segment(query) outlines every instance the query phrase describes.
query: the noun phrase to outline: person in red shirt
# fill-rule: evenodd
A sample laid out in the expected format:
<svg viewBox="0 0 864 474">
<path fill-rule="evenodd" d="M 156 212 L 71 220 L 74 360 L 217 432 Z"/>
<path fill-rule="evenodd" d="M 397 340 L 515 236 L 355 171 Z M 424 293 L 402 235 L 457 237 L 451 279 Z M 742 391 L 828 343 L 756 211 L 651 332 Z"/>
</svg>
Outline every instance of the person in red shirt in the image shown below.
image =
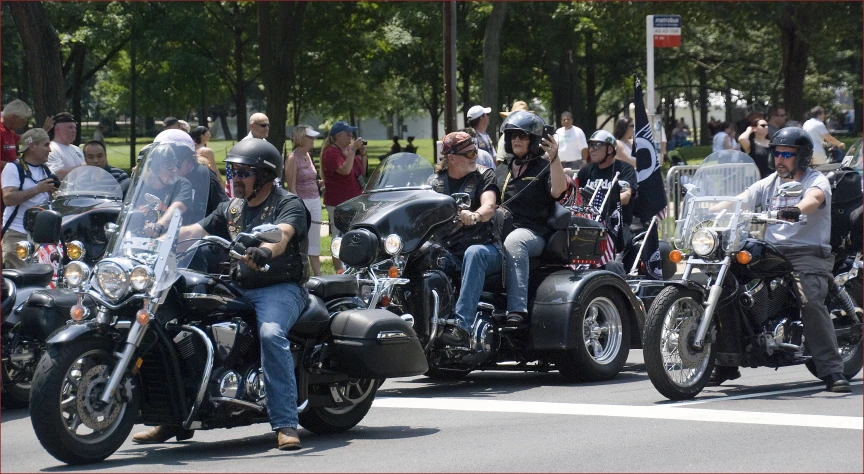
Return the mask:
<svg viewBox="0 0 864 474">
<path fill-rule="evenodd" d="M 2 155 L 0 155 L 0 169 L 7 163 L 13 162 L 17 159 L 20 137 L 15 131 L 21 129 L 26 125 L 28 120 L 32 117 L 33 113 L 29 106 L 23 101 L 17 99 L 12 101 L 3 108 L 0 120 L 0 142 L 2 142 Z"/>
<path fill-rule="evenodd" d="M 359 127 L 352 126 L 343 121 L 338 121 L 332 127 L 322 146 L 321 159 L 325 187 L 324 194 L 324 203 L 328 211 L 331 236 L 335 237 L 342 234 L 334 226 L 333 214 L 336 206 L 361 194 L 367 165 L 367 152 L 362 138 L 353 139 L 352 134 Z M 341 269 L 343 264 L 334 256 L 333 261 L 335 271 Z"/>
</svg>

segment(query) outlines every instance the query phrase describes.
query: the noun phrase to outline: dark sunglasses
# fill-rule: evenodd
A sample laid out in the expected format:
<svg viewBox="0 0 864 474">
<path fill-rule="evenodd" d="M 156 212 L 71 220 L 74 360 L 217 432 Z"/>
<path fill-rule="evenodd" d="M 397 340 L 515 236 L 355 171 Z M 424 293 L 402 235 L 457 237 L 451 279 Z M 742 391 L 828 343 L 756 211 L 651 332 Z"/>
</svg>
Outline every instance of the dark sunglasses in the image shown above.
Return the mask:
<svg viewBox="0 0 864 474">
<path fill-rule="evenodd" d="M 781 151 L 774 151 L 774 157 L 777 158 L 788 159 L 793 158 L 797 156 L 797 152 Z"/>
<path fill-rule="evenodd" d="M 255 176 L 255 171 L 252 169 L 235 169 L 233 173 L 235 177 L 237 177 L 241 179 L 245 179 L 250 177 Z"/>
<path fill-rule="evenodd" d="M 463 153 L 452 153 L 455 155 L 461 156 L 465 157 L 469 159 L 472 159 L 476 157 L 478 153 L 476 149 L 475 150 L 471 150 Z"/>
<path fill-rule="evenodd" d="M 511 139 L 528 140 L 530 136 L 526 133 L 522 131 L 512 131 L 514 132 L 510 132 Z"/>
<path fill-rule="evenodd" d="M 270 124 L 268 123 L 254 123 L 254 125 L 257 125 L 262 127 L 265 128 L 269 127 Z"/>
<path fill-rule="evenodd" d="M 591 150 L 598 150 L 603 146 L 607 144 L 603 142 L 602 142 L 590 142 L 587 147 Z"/>
</svg>

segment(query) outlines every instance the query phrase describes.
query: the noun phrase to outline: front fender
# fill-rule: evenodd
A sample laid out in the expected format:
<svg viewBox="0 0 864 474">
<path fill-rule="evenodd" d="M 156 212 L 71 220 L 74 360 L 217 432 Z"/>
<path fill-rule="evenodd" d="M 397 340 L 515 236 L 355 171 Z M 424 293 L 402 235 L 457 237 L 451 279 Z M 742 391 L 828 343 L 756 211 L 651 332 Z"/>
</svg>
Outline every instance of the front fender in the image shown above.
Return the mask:
<svg viewBox="0 0 864 474">
<path fill-rule="evenodd" d="M 60 344 L 67 344 L 79 339 L 92 336 L 109 337 L 117 341 L 117 337 L 122 338 L 118 331 L 112 327 L 100 324 L 94 321 L 89 321 L 85 323 L 69 324 L 54 331 L 48 338 L 47 345 Z"/>
<path fill-rule="evenodd" d="M 641 347 L 641 335 L 644 328 L 645 310 L 641 301 L 635 296 L 625 280 L 613 272 L 602 270 L 560 270 L 552 273 L 545 277 L 538 287 L 532 308 L 531 319 L 531 332 L 532 348 L 536 350 L 565 350 L 577 347 L 581 331 L 576 331 L 572 324 L 573 316 L 584 310 L 586 296 L 599 288 L 616 294 L 623 300 L 626 312 L 623 316 L 632 324 L 631 338 L 631 347 Z"/>
</svg>

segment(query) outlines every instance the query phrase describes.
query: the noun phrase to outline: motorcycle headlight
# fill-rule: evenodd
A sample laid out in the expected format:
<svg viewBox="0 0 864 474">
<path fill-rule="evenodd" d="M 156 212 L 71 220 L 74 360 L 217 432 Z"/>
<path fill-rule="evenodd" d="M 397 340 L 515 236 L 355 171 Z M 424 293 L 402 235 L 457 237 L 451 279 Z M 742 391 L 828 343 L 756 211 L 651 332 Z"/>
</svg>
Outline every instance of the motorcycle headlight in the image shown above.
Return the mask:
<svg viewBox="0 0 864 474">
<path fill-rule="evenodd" d="M 70 288 L 76 289 L 89 280 L 91 271 L 88 265 L 83 262 L 77 261 L 72 261 L 64 268 L 64 277 L 67 284 Z"/>
<path fill-rule="evenodd" d="M 19 259 L 24 260 L 31 256 L 33 252 L 33 245 L 28 241 L 19 241 L 16 246 L 16 255 Z"/>
<path fill-rule="evenodd" d="M 152 270 L 145 266 L 136 266 L 130 274 L 130 283 L 132 288 L 137 291 L 146 291 L 151 287 L 154 281 L 154 276 Z"/>
<path fill-rule="evenodd" d="M 336 237 L 332 239 L 330 247 L 331 254 L 333 258 L 339 258 L 339 252 L 341 248 L 342 237 Z"/>
<path fill-rule="evenodd" d="M 386 237 L 384 244 L 385 250 L 389 255 L 395 255 L 399 253 L 403 248 L 403 244 L 402 240 L 400 236 L 396 234 L 391 234 Z"/>
<path fill-rule="evenodd" d="M 78 260 L 82 259 L 86 255 L 86 251 L 82 242 L 75 240 L 66 244 L 65 248 L 66 254 L 71 260 Z"/>
<path fill-rule="evenodd" d="M 96 278 L 100 289 L 105 296 L 114 301 L 118 301 L 128 293 L 129 287 L 128 276 L 126 272 L 119 264 L 109 261 L 103 261 L 98 264 L 96 270 Z"/>
<path fill-rule="evenodd" d="M 717 236 L 715 232 L 707 229 L 699 229 L 693 233 L 691 240 L 691 247 L 694 253 L 701 257 L 706 257 L 713 253 L 717 246 Z"/>
</svg>

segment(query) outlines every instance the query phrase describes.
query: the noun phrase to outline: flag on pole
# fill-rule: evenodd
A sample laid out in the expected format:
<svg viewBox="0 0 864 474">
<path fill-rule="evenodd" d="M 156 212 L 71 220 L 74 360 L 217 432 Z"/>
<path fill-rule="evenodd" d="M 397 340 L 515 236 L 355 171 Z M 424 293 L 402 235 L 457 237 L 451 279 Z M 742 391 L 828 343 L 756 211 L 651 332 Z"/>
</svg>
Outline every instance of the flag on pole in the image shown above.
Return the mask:
<svg viewBox="0 0 864 474">
<path fill-rule="evenodd" d="M 53 267 L 54 271 L 52 279 L 48 285 L 48 288 L 55 289 L 58 276 L 57 274 L 58 264 L 51 259 L 51 254 L 58 250 L 57 246 L 50 244 L 43 245 L 39 245 L 36 251 L 36 255 L 38 263 L 47 264 Z"/>
<path fill-rule="evenodd" d="M 233 170 L 231 164 L 226 164 L 226 180 L 225 189 L 226 193 L 229 198 L 234 198 L 233 191 Z"/>
<path fill-rule="evenodd" d="M 606 193 L 610 191 L 608 187 L 597 191 L 593 200 L 590 205 L 599 211 L 596 220 L 602 223 L 606 229 L 605 237 L 601 242 L 601 257 L 597 266 L 602 267 L 608 262 L 614 260 L 618 249 L 623 246 L 623 236 L 621 224 L 621 207 L 620 202 L 616 199 L 610 199 L 606 204 L 605 208 L 601 209 Z M 616 183 L 615 190 L 619 189 Z M 617 192 L 612 196 L 618 196 Z"/>
<path fill-rule="evenodd" d="M 635 214 L 641 218 L 643 222 L 648 222 L 652 217 L 665 210 L 668 202 L 666 196 L 662 175 L 660 170 L 662 163 L 661 157 L 658 156 L 655 148 L 651 124 L 649 122 L 643 99 L 643 94 L 640 81 L 636 78 L 635 91 L 635 126 L 634 145 L 632 149 L 632 155 L 637 163 L 638 198 L 636 203 Z"/>
</svg>

